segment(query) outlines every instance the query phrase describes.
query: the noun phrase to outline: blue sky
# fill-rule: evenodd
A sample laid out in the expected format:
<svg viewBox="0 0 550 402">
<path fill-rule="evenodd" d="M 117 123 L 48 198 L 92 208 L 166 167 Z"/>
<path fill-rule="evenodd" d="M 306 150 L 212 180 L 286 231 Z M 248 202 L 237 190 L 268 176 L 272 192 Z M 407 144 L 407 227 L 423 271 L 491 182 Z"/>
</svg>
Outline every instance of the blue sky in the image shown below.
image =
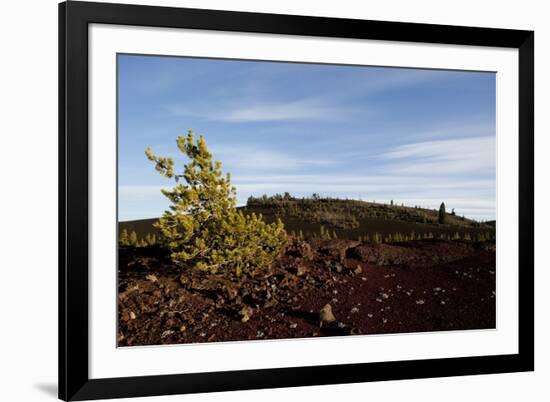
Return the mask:
<svg viewBox="0 0 550 402">
<path fill-rule="evenodd" d="M 382 202 L 393 202 L 436 208 L 443 201 L 458 214 L 477 219 L 494 219 L 496 215 L 496 75 L 492 73 L 329 65 L 184 58 L 154 56 L 118 55 L 119 217 L 120 221 L 157 217 L 168 207 L 168 201 L 159 191 L 173 183 L 158 174 L 143 152 L 150 146 L 157 155 L 173 156 L 180 169 L 187 159 L 176 149 L 175 138 L 190 129 L 204 136 L 215 159 L 221 161 L 224 171 L 231 171 L 233 183 L 237 188 L 238 204 L 244 204 L 249 195 L 275 194 L 287 191 L 296 196 L 307 196 L 315 192 L 322 195 Z"/>
</svg>

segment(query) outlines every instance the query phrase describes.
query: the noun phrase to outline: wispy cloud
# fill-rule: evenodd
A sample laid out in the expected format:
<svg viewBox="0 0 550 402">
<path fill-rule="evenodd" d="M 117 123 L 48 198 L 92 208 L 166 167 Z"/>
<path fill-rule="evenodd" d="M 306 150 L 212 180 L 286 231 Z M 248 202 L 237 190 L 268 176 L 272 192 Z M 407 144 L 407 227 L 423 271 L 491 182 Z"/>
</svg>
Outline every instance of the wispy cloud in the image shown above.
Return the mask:
<svg viewBox="0 0 550 402">
<path fill-rule="evenodd" d="M 418 129 L 414 132 L 408 133 L 407 138 L 411 141 L 423 142 L 428 141 L 436 141 L 442 138 L 449 139 L 460 139 L 476 137 L 486 137 L 490 136 L 494 137 L 496 133 L 496 127 L 495 122 L 481 116 L 477 118 L 480 122 L 464 122 L 463 119 L 454 119 L 443 124 L 438 124 L 438 127 L 432 127 L 424 129 Z"/>
<path fill-rule="evenodd" d="M 235 144 L 230 146 L 214 146 L 211 148 L 216 159 L 223 161 L 224 168 L 230 171 L 237 169 L 256 171 L 266 171 L 270 172 L 279 171 L 292 171 L 308 167 L 325 167 L 337 164 L 337 162 L 333 160 L 321 158 L 306 158 L 302 155 L 294 155 L 290 152 L 283 152 L 269 149 L 269 148 L 243 144 Z"/>
<path fill-rule="evenodd" d="M 496 157 L 495 136 L 482 137 L 464 138 L 422 142 L 402 145 L 395 147 L 382 155 L 382 159 L 392 162 L 388 167 L 389 171 L 418 175 L 451 175 L 463 174 L 468 172 L 489 173 L 496 169 Z"/>
<path fill-rule="evenodd" d="M 367 79 L 355 79 L 351 81 L 345 91 L 340 92 L 340 96 L 370 96 L 390 91 L 403 89 L 420 85 L 429 82 L 433 83 L 440 79 L 444 79 L 444 74 L 440 74 L 440 71 L 434 70 L 416 70 L 404 68 L 393 68 L 389 69 L 383 68 L 376 68 Z"/>
<path fill-rule="evenodd" d="M 245 78 L 241 77 L 238 87 L 229 82 L 211 89 L 216 95 L 215 101 L 201 102 L 194 99 L 192 102 L 170 104 L 165 107 L 170 113 L 177 116 L 196 117 L 208 120 L 236 123 L 290 121 L 296 120 L 305 121 L 333 121 L 344 120 L 352 116 L 374 111 L 364 108 L 358 109 L 351 106 L 349 102 L 358 97 L 365 99 L 385 92 L 398 90 L 422 84 L 428 81 L 433 82 L 445 76 L 433 70 L 388 69 L 363 70 L 366 74 L 352 74 L 347 78 L 333 83 L 329 82 L 316 88 L 315 96 L 308 96 L 297 99 L 281 99 L 277 101 L 272 100 L 273 91 L 279 86 L 264 84 L 267 82 L 271 83 L 282 82 L 286 85 L 292 85 L 292 82 L 284 81 L 296 75 L 295 65 L 286 66 L 282 63 L 278 70 L 263 71 L 259 68 L 255 74 L 253 68 L 248 68 Z M 347 67 L 356 73 L 359 67 Z M 318 69 L 323 66 L 313 66 Z"/>
<path fill-rule="evenodd" d="M 308 120 L 322 121 L 333 120 L 342 120 L 351 115 L 354 111 L 348 108 L 344 108 L 314 99 L 307 98 L 296 101 L 287 101 L 263 103 L 260 101 L 253 101 L 242 103 L 237 105 L 231 102 L 227 103 L 221 102 L 216 105 L 195 105 L 192 107 L 186 105 L 168 106 L 170 112 L 177 116 L 189 116 L 212 120 L 237 123 L 256 122 L 288 121 L 297 120 L 307 121 Z"/>
</svg>

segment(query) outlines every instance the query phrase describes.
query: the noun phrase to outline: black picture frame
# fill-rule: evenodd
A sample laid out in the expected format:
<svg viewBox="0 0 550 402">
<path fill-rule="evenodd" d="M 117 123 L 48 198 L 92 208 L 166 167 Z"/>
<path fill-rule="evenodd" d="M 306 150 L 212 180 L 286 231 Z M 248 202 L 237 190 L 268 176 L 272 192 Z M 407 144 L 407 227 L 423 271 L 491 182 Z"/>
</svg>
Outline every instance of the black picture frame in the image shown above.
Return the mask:
<svg viewBox="0 0 550 402">
<path fill-rule="evenodd" d="M 59 4 L 59 398 L 65 400 L 83 400 L 282 387 L 481 374 L 529 371 L 534 370 L 534 32 L 516 30 L 298 16 L 132 5 L 127 5 L 71 1 Z M 117 378 L 90 379 L 88 373 L 89 362 L 88 347 L 88 128 L 88 27 L 91 23 L 229 31 L 397 41 L 514 48 L 519 50 L 519 234 L 519 342 L 517 354 L 320 366 Z"/>
</svg>

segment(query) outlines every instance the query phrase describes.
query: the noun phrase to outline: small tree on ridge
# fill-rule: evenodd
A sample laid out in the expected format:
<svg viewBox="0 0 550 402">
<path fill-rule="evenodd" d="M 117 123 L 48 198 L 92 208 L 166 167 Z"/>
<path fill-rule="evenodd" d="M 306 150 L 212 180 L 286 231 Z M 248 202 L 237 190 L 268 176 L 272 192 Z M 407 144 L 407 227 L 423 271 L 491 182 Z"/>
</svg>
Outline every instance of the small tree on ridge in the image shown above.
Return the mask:
<svg viewBox="0 0 550 402">
<path fill-rule="evenodd" d="M 439 209 L 438 216 L 438 220 L 440 224 L 444 224 L 446 221 L 446 211 L 444 202 L 442 202 Z"/>
</svg>

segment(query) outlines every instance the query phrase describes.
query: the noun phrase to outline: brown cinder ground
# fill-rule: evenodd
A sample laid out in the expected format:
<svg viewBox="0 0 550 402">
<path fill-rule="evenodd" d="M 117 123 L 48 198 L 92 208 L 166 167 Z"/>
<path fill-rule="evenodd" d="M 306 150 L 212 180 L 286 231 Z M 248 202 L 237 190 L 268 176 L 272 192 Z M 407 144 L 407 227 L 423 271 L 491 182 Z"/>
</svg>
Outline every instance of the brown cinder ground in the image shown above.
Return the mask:
<svg viewBox="0 0 550 402">
<path fill-rule="evenodd" d="M 121 248 L 119 253 L 118 346 L 189 343 L 356 335 L 495 328 L 495 242 L 479 242 L 422 240 L 392 244 L 372 244 L 329 240 L 311 242 L 311 251 L 307 257 L 294 253 L 285 254 L 268 281 L 275 286 L 277 300 L 259 305 L 254 299 L 244 300 L 238 309 L 227 308 L 220 300 L 220 294 L 227 299 L 236 291 L 231 284 L 212 278 L 213 287 L 196 285 L 206 278 L 195 278 L 195 271 L 178 269 L 171 264 L 166 252 L 154 247 L 138 249 Z M 320 325 L 320 311 L 329 303 L 335 320 Z M 242 316 L 244 307 L 247 319 Z"/>
</svg>

